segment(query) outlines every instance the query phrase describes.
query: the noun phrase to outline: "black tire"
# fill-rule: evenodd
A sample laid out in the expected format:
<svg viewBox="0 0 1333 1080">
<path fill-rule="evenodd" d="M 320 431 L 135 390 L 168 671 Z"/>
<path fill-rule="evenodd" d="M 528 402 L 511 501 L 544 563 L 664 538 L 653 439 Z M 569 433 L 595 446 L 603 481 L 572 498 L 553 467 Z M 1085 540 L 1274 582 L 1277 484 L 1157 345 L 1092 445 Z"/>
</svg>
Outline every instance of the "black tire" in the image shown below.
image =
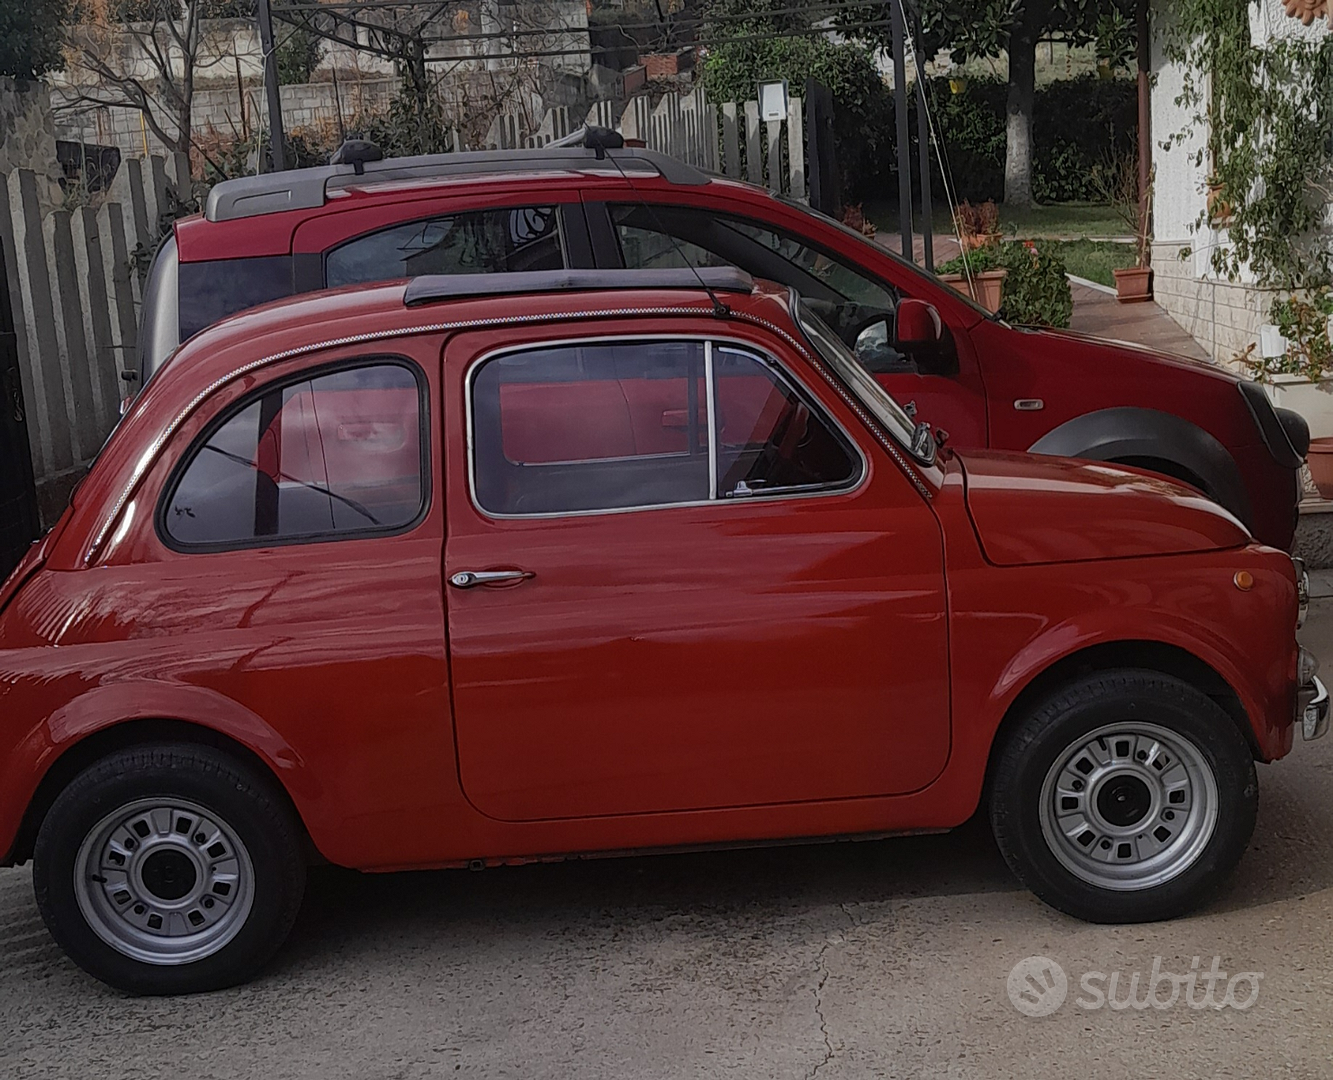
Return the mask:
<svg viewBox="0 0 1333 1080">
<path fill-rule="evenodd" d="M 41 915 L 53 938 L 82 969 L 105 983 L 132 994 L 155 995 L 196 993 L 229 987 L 250 979 L 270 960 L 289 934 L 301 903 L 306 875 L 299 824 L 274 783 L 223 752 L 202 745 L 156 743 L 115 752 L 84 770 L 59 794 L 43 821 L 36 840 L 33 865 L 34 890 Z M 146 962 L 114 947 L 94 928 L 76 896 L 76 868 L 82 846 L 122 807 L 155 799 L 178 800 L 200 807 L 239 839 L 251 867 L 248 911 L 233 920 L 230 939 L 208 956 L 181 962 Z M 212 908 L 219 903 L 208 894 L 199 902 Z"/>
<path fill-rule="evenodd" d="M 1257 780 L 1252 753 L 1232 718 L 1209 698 L 1181 680 L 1152 671 L 1120 670 L 1096 673 L 1052 693 L 1010 729 L 995 752 L 990 778 L 989 811 L 996 842 L 1015 876 L 1044 902 L 1074 917 L 1096 923 L 1131 923 L 1171 919 L 1194 909 L 1211 897 L 1242 857 L 1254 829 L 1258 799 Z M 1057 855 L 1058 839 L 1049 839 L 1043 830 L 1043 792 L 1050 773 L 1054 776 L 1047 798 L 1056 806 L 1066 772 L 1053 773 L 1058 763 L 1077 762 L 1079 745 L 1107 745 L 1093 733 L 1121 724 L 1166 730 L 1195 756 L 1194 763 L 1210 771 L 1216 787 L 1216 817 L 1212 829 L 1199 825 L 1196 854 L 1179 856 L 1179 869 L 1158 869 L 1158 873 L 1175 873 L 1165 881 L 1148 880 L 1152 868 L 1144 855 L 1144 886 L 1133 885 L 1135 853 L 1123 867 L 1111 863 L 1111 872 L 1129 875 L 1114 888 L 1095 881 L 1097 870 L 1072 871 L 1080 855 L 1067 853 L 1083 838 L 1091 852 L 1103 847 L 1102 859 L 1118 855 L 1116 841 L 1086 841 L 1086 834 L 1071 837 L 1064 856 Z M 1113 800 L 1098 802 L 1090 784 L 1082 808 L 1070 814 L 1087 813 L 1091 832 L 1099 819 L 1086 806 L 1113 806 Z M 1059 810 L 1046 813 L 1055 837 L 1063 831 L 1059 827 Z M 1150 832 L 1156 821 L 1145 815 L 1143 828 Z M 1099 791 L 1114 796 L 1108 779 Z M 1150 793 L 1154 808 L 1166 802 Z"/>
</svg>

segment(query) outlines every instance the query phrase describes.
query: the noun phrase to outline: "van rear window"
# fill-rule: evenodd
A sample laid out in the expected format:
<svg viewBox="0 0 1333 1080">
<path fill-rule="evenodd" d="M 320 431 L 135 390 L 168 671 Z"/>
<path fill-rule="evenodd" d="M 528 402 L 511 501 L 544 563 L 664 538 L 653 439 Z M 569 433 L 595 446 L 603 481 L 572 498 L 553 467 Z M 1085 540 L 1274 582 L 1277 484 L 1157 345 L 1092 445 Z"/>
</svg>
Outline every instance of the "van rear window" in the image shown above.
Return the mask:
<svg viewBox="0 0 1333 1080">
<path fill-rule="evenodd" d="M 181 342 L 229 315 L 273 300 L 294 295 L 292 260 L 290 255 L 185 263 L 179 265 L 179 325 Z"/>
</svg>

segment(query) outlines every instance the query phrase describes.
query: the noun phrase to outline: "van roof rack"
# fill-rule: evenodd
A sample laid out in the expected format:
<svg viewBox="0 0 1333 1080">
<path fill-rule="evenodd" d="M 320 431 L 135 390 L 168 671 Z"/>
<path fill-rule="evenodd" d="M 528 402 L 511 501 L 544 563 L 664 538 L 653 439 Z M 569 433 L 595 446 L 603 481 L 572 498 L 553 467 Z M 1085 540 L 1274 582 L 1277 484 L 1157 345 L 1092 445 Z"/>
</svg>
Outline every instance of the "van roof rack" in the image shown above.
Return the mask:
<svg viewBox="0 0 1333 1080">
<path fill-rule="evenodd" d="M 454 299 L 569 291 L 594 291 L 636 289 L 719 291 L 748 294 L 754 290 L 754 279 L 748 273 L 732 267 L 701 267 L 696 270 L 684 268 L 605 270 L 584 269 L 451 275 L 423 275 L 410 280 L 404 295 L 404 306 L 412 307 Z"/>
<path fill-rule="evenodd" d="M 505 173 L 545 172 L 554 170 L 635 174 L 641 176 L 658 176 L 672 184 L 701 187 L 710 181 L 706 172 L 655 151 L 635 147 L 610 149 L 604 146 L 550 146 L 533 149 L 472 151 L 372 160 L 364 146 L 343 163 L 236 178 L 216 184 L 209 193 L 204 216 L 211 223 L 324 206 L 330 190 L 376 182 L 459 177 Z"/>
</svg>

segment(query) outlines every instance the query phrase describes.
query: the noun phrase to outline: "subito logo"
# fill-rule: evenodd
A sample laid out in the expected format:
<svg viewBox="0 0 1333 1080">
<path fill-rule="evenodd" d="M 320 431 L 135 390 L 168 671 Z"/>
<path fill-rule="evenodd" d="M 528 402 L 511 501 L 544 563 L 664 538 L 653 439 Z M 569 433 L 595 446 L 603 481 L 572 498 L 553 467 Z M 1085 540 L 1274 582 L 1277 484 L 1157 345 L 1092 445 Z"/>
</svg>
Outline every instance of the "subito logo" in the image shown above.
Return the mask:
<svg viewBox="0 0 1333 1080">
<path fill-rule="evenodd" d="M 1065 972 L 1057 962 L 1045 956 L 1035 955 L 1020 960 L 1010 972 L 1007 982 L 1008 995 L 1012 1004 L 1022 1014 L 1031 1017 L 1045 1017 L 1057 1011 L 1066 1000 L 1068 984 Z"/>
</svg>

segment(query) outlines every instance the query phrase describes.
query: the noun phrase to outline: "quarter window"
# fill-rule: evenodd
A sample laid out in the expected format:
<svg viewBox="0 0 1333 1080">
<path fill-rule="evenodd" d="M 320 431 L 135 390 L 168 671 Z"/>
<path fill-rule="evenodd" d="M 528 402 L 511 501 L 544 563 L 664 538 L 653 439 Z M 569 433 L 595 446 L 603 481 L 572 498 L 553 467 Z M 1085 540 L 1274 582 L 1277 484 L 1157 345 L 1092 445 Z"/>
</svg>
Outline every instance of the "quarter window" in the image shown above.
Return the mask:
<svg viewBox="0 0 1333 1080">
<path fill-rule="evenodd" d="M 163 527 L 170 540 L 184 546 L 241 546 L 296 539 L 316 539 L 400 530 L 418 519 L 426 500 L 420 385 L 414 373 L 402 364 L 380 363 L 333 371 L 270 389 L 242 406 L 197 445 L 163 507 Z"/>
<path fill-rule="evenodd" d="M 487 362 L 474 375 L 471 394 L 474 492 L 482 510 L 501 515 L 576 513 L 843 489 L 856 485 L 861 473 L 861 461 L 842 433 L 773 361 L 751 350 L 700 341 L 642 341 L 564 345 L 506 355 Z"/>
<path fill-rule="evenodd" d="M 531 206 L 466 212 L 404 224 L 354 239 L 330 251 L 326 259 L 326 285 L 330 287 L 407 278 L 430 274 L 457 274 L 557 270 L 565 267 L 556 206 Z"/>
</svg>

